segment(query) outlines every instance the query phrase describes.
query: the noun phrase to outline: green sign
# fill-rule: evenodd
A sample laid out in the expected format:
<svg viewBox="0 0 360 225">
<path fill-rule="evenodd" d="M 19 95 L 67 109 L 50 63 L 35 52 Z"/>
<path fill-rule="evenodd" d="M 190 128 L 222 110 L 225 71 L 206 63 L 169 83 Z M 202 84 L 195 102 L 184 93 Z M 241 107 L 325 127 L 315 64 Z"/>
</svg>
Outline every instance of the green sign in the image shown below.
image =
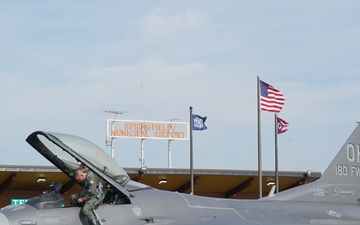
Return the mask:
<svg viewBox="0 0 360 225">
<path fill-rule="evenodd" d="M 28 199 L 11 199 L 11 205 L 15 205 L 24 204 L 26 203 Z"/>
</svg>

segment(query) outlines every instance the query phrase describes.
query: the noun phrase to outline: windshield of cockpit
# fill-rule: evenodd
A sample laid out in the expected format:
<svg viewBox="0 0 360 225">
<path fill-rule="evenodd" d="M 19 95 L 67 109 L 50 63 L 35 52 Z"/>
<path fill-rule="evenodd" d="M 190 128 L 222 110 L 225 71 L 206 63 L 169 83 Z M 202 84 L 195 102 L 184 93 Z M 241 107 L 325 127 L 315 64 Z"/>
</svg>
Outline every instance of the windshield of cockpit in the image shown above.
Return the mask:
<svg viewBox="0 0 360 225">
<path fill-rule="evenodd" d="M 129 178 L 126 172 L 108 155 L 99 147 L 85 139 L 75 136 L 66 134 L 52 133 L 47 133 L 49 134 L 57 139 L 64 145 L 66 145 L 61 147 L 67 147 L 81 156 L 98 169 L 103 172 L 111 178 L 116 182 L 120 184 L 123 184 L 130 179 Z M 60 161 L 69 171 L 77 168 L 82 164 L 72 156 L 57 145 L 56 145 L 45 137 L 40 135 L 39 138 L 44 145 L 54 154 L 54 157 L 59 158 L 55 161 Z"/>
</svg>

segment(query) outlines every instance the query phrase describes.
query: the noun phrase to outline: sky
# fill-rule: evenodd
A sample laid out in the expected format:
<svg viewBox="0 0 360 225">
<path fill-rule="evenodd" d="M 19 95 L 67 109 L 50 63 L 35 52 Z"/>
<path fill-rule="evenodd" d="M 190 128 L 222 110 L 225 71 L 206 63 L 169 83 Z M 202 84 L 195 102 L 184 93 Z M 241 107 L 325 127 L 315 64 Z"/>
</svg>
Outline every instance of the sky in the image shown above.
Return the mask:
<svg viewBox="0 0 360 225">
<path fill-rule="evenodd" d="M 324 171 L 360 121 L 360 28 L 359 1 L 281 1 L 233 0 L 223 1 L 204 0 L 192 1 L 144 1 L 22 1 L 0 1 L 0 100 L 1 104 L 0 137 L 0 165 L 51 165 L 25 142 L 26 136 L 37 130 L 74 134 L 89 139 L 110 154 L 110 147 L 106 146 L 106 120 L 115 118 L 105 110 L 124 111 L 116 119 L 162 121 L 176 120 L 189 123 L 189 107 L 193 106 L 193 113 L 207 117 L 205 131 L 193 131 L 194 168 L 209 169 L 258 170 L 257 77 L 280 90 L 285 95 L 285 104 L 278 116 L 290 123 L 288 131 L 278 137 L 280 171 Z M 274 170 L 274 113 L 261 112 L 262 166 L 264 170 Z M 123 167 L 140 167 L 140 141 L 132 139 L 115 139 L 115 160 Z M 144 145 L 145 165 L 149 168 L 168 168 L 167 140 L 145 140 Z M 189 168 L 189 141 L 172 141 L 172 168 Z"/>
</svg>

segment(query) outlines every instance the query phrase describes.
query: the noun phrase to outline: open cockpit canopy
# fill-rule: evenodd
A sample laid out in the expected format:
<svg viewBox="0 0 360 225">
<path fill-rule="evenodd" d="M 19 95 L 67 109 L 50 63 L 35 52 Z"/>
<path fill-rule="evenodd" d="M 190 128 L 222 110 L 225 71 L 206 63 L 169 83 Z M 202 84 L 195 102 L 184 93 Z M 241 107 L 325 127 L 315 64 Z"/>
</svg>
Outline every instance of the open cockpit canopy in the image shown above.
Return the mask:
<svg viewBox="0 0 360 225">
<path fill-rule="evenodd" d="M 38 131 L 31 134 L 26 140 L 26 141 L 42 155 L 62 171 L 68 175 L 68 176 L 73 178 L 73 171 L 83 165 L 84 165 L 97 174 L 103 179 L 127 196 L 129 195 L 127 191 L 123 186 L 129 181 L 129 177 L 125 171 L 108 155 L 99 147 L 87 140 L 77 136 L 65 134 Z"/>
</svg>

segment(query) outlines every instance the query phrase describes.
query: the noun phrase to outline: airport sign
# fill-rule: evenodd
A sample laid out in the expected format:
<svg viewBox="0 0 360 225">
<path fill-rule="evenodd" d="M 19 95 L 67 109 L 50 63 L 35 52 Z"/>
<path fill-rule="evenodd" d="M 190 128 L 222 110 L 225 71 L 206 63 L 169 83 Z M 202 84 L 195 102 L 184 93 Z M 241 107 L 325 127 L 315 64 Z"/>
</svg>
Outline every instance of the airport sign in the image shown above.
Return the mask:
<svg viewBox="0 0 360 225">
<path fill-rule="evenodd" d="M 161 121 L 154 121 L 132 120 L 127 120 L 107 119 L 107 138 L 126 138 L 149 139 L 177 140 L 188 140 L 189 128 L 189 123 L 185 122 L 179 122 L 169 121 L 165 122 Z"/>
</svg>

